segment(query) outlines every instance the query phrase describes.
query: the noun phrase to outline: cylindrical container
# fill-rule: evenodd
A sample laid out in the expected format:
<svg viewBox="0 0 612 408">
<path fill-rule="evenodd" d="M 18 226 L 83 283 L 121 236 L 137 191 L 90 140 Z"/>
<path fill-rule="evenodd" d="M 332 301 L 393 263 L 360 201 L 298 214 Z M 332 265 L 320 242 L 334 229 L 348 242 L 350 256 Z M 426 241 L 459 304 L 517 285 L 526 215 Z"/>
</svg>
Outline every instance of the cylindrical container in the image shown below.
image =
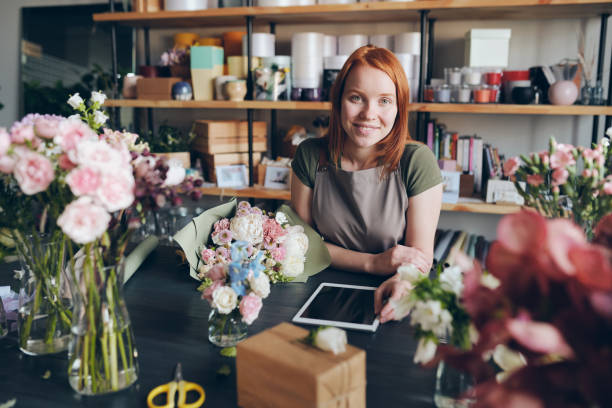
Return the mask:
<svg viewBox="0 0 612 408">
<path fill-rule="evenodd" d="M 183 33 L 178 33 L 174 35 L 174 45 L 175 47 L 184 49 L 192 46 L 199 37 L 199 35 L 195 33 L 187 32 L 181 32 Z"/>
<path fill-rule="evenodd" d="M 323 57 L 324 41 L 324 37 L 323 33 L 309 32 L 294 33 L 291 40 L 291 53 L 292 57 L 305 57 L 316 56 Z"/>
<path fill-rule="evenodd" d="M 418 101 L 419 82 L 418 78 L 408 78 L 409 90 L 410 97 L 409 102 L 412 103 Z"/>
<path fill-rule="evenodd" d="M 164 9 L 169 11 L 192 10 L 199 10 L 208 8 L 208 0 L 164 0 Z"/>
<path fill-rule="evenodd" d="M 143 76 L 134 74 L 129 72 L 123 79 L 123 83 L 122 94 L 124 98 L 129 99 L 133 99 L 137 98 L 137 81 Z"/>
<path fill-rule="evenodd" d="M 514 87 L 531 87 L 531 80 L 510 80 L 503 83 L 504 101 L 506 103 L 513 103 L 512 96 L 512 91 Z"/>
<path fill-rule="evenodd" d="M 245 56 L 232 56 L 227 58 L 228 66 L 228 75 L 232 75 L 238 78 L 246 78 L 248 74 L 248 58 Z M 256 57 L 252 57 L 251 62 L 251 69 L 254 69 L 260 66 L 260 58 Z"/>
<path fill-rule="evenodd" d="M 401 33 L 394 36 L 394 52 L 396 53 L 415 54 L 420 55 L 420 43 L 421 41 L 419 32 L 409 32 L 405 33 Z"/>
<path fill-rule="evenodd" d="M 385 48 L 389 50 L 393 50 L 393 37 L 392 35 L 382 34 L 378 34 L 374 35 L 369 36 L 369 42 L 370 44 L 378 47 Z"/>
<path fill-rule="evenodd" d="M 473 90 L 474 102 L 475 103 L 489 103 L 490 99 L 490 90 L 487 88 L 482 87 Z"/>
<path fill-rule="evenodd" d="M 303 101 L 320 101 L 321 99 L 321 90 L 318 88 L 304 88 L 301 95 Z"/>
<path fill-rule="evenodd" d="M 335 70 L 341 70 L 344 64 L 347 60 L 349 56 L 343 55 L 339 55 L 337 56 L 332 56 L 326 57 L 323 59 L 324 69 Z"/>
<path fill-rule="evenodd" d="M 472 68 L 468 67 L 464 69 L 463 74 L 463 82 L 468 85 L 472 86 L 476 86 L 481 84 L 482 75 L 479 69 L 477 68 Z"/>
<path fill-rule="evenodd" d="M 257 57 L 271 57 L 275 55 L 275 35 L 270 33 L 252 33 L 252 41 L 251 46 L 252 56 Z M 242 39 L 242 55 L 247 56 L 247 45 L 246 34 Z"/>
<path fill-rule="evenodd" d="M 329 35 L 325 35 L 323 41 L 323 55 L 324 57 L 333 56 L 337 55 L 337 40 L 336 36 Z"/>
<path fill-rule="evenodd" d="M 493 71 L 487 72 L 484 74 L 485 78 L 485 81 L 487 85 L 501 85 L 502 81 L 502 75 L 501 70 L 496 70 L 498 71 Z"/>
<path fill-rule="evenodd" d="M 241 79 L 236 80 L 232 80 L 225 83 L 225 92 L 228 96 L 230 101 L 243 101 L 247 91 L 246 81 Z"/>
<path fill-rule="evenodd" d="M 321 57 L 312 56 L 308 58 L 294 57 L 292 59 L 292 65 L 291 69 L 293 86 L 301 88 L 320 88 L 322 83 L 323 65 L 323 58 Z"/>
<path fill-rule="evenodd" d="M 226 57 L 233 56 L 238 56 L 242 55 L 242 38 L 246 33 L 242 31 L 233 31 L 229 32 L 225 32 L 222 34 L 223 40 L 224 53 Z"/>
<path fill-rule="evenodd" d="M 517 104 L 530 104 L 533 100 L 533 88 L 530 86 L 525 87 L 521 86 L 515 86 L 512 90 L 512 101 Z"/>
<path fill-rule="evenodd" d="M 424 97 L 424 102 L 434 102 L 434 89 L 432 85 L 425 85 L 424 90 L 423 99 Z"/>
<path fill-rule="evenodd" d="M 338 37 L 338 55 L 350 55 L 357 49 L 363 46 L 368 44 L 368 39 L 367 35 L 359 34 L 352 34 L 348 35 L 342 35 Z"/>
<path fill-rule="evenodd" d="M 457 86 L 461 85 L 462 76 L 461 73 L 461 69 L 457 67 L 452 67 L 454 68 L 448 68 L 447 75 L 448 76 L 447 81 L 449 85 L 453 86 Z"/>
<path fill-rule="evenodd" d="M 239 79 L 235 76 L 231 75 L 224 75 L 216 77 L 214 80 L 215 86 L 215 100 L 225 100 L 230 99 L 225 92 L 224 88 L 226 83 L 232 80 Z"/>
<path fill-rule="evenodd" d="M 466 85 L 462 86 L 457 86 L 453 88 L 451 99 L 455 102 L 458 103 L 469 103 L 471 99 L 471 94 L 472 92 L 470 87 Z"/>
<path fill-rule="evenodd" d="M 490 100 L 489 98 L 490 103 L 497 103 L 499 102 L 500 92 L 500 86 L 498 85 L 489 85 L 488 87 L 490 91 Z"/>
<path fill-rule="evenodd" d="M 404 69 L 407 79 L 418 78 L 419 74 L 419 56 L 415 54 L 394 53 L 396 57 Z"/>
<path fill-rule="evenodd" d="M 323 83 L 321 94 L 321 100 L 330 100 L 332 86 L 336 78 L 342 67 L 348 58 L 348 56 L 332 56 L 324 58 Z"/>
<path fill-rule="evenodd" d="M 435 102 L 440 103 L 449 103 L 451 98 L 451 88 L 446 85 L 444 85 L 439 87 L 434 90 L 434 96 Z"/>
<path fill-rule="evenodd" d="M 297 101 L 301 100 L 302 94 L 302 88 L 298 88 L 294 86 L 291 91 L 291 100 Z"/>
</svg>

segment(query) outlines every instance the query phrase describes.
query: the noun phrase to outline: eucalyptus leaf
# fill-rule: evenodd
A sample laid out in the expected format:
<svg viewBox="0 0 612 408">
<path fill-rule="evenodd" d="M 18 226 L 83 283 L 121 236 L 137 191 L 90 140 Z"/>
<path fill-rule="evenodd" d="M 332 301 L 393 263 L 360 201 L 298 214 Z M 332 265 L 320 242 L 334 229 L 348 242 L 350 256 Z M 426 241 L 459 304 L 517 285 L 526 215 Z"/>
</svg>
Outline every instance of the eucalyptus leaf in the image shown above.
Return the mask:
<svg viewBox="0 0 612 408">
<path fill-rule="evenodd" d="M 235 358 L 236 356 L 236 347 L 228 347 L 221 349 L 220 353 L 221 355 L 226 357 Z"/>
</svg>

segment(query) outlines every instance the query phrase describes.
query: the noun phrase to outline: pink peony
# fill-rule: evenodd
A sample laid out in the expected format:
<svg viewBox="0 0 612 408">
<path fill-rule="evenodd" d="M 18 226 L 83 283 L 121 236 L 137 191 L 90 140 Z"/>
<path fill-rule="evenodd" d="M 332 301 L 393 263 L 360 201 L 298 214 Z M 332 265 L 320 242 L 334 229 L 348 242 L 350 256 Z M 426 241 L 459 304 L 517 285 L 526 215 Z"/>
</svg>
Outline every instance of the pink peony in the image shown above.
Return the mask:
<svg viewBox="0 0 612 408">
<path fill-rule="evenodd" d="M 552 184 L 553 186 L 557 186 L 565 184 L 569 176 L 569 172 L 564 168 L 558 168 L 553 171 L 552 176 Z"/>
<path fill-rule="evenodd" d="M 79 198 L 68 205 L 58 219 L 57 223 L 61 228 L 64 233 L 77 243 L 82 244 L 90 243 L 101 236 L 105 231 L 111 218 L 105 209 L 93 201 L 90 197 L 85 196 Z"/>
<path fill-rule="evenodd" d="M 11 144 L 11 140 L 10 136 L 6 130 L 5 128 L 0 128 L 0 157 L 6 155 Z"/>
<path fill-rule="evenodd" d="M 273 248 L 270 252 L 272 256 L 272 257 L 275 261 L 280 262 L 284 260 L 286 255 L 286 250 L 284 246 L 279 246 L 281 247 Z"/>
<path fill-rule="evenodd" d="M 66 176 L 66 181 L 74 195 L 78 196 L 90 194 L 94 194 L 100 185 L 101 180 L 99 171 L 90 167 L 82 167 L 73 170 Z"/>
<path fill-rule="evenodd" d="M 11 156 L 6 155 L 4 156 L 0 156 L 0 172 L 8 174 L 13 172 L 15 166 L 16 160 Z"/>
<path fill-rule="evenodd" d="M 210 303 L 212 303 L 212 296 L 215 290 L 218 288 L 223 286 L 223 281 L 219 280 L 215 280 L 212 284 L 212 285 L 205 289 L 202 294 L 202 299 L 206 300 Z"/>
<path fill-rule="evenodd" d="M 264 243 L 271 244 L 277 241 L 279 237 L 280 237 L 286 234 L 286 230 L 282 228 L 282 226 L 274 219 L 270 218 L 266 218 L 263 223 L 263 229 Z"/>
<path fill-rule="evenodd" d="M 553 169 L 570 166 L 575 164 L 575 160 L 571 152 L 559 150 L 551 155 L 550 160 L 550 164 Z"/>
<path fill-rule="evenodd" d="M 224 281 L 227 275 L 225 265 L 219 264 L 217 264 L 212 267 L 205 276 L 207 277 L 214 281 Z"/>
<path fill-rule="evenodd" d="M 35 120 L 34 125 L 34 131 L 37 136 L 46 139 L 53 139 L 58 132 L 60 121 L 57 117 L 40 117 Z"/>
<path fill-rule="evenodd" d="M 214 223 L 214 232 L 219 232 L 222 230 L 229 230 L 230 226 L 230 222 L 229 219 L 225 218 L 223 218 Z"/>
<path fill-rule="evenodd" d="M 536 187 L 544 183 L 544 179 L 542 175 L 536 174 L 532 174 L 534 175 L 528 175 L 527 178 L 527 183 L 531 185 Z"/>
<path fill-rule="evenodd" d="M 58 164 L 60 168 L 69 171 L 76 167 L 76 164 L 71 161 L 67 154 L 62 154 L 58 159 Z"/>
<path fill-rule="evenodd" d="M 115 149 L 104 141 L 99 141 L 89 140 L 80 142 L 77 147 L 77 152 L 76 163 L 90 166 L 102 169 L 109 169 L 126 168 L 129 163 L 129 159 L 123 155 L 121 151 Z M 130 165 L 130 172 L 132 171 Z"/>
<path fill-rule="evenodd" d="M 207 248 L 202 250 L 200 255 L 203 262 L 207 264 L 208 264 L 214 259 L 215 255 L 215 251 L 214 251 L 211 249 Z"/>
<path fill-rule="evenodd" d="M 135 183 L 132 173 L 124 169 L 116 169 L 102 174 L 102 178 L 97 193 L 97 197 L 107 210 L 107 211 L 112 212 L 127 208 L 134 202 L 134 189 Z"/>
<path fill-rule="evenodd" d="M 28 141 L 34 145 L 32 146 L 36 146 L 41 142 L 36 139 L 33 126 L 34 125 L 25 123 L 19 122 L 13 125 L 10 131 L 11 135 L 11 139 L 13 143 L 18 144 L 23 144 Z"/>
<path fill-rule="evenodd" d="M 14 176 L 23 192 L 28 195 L 32 195 L 40 192 L 46 190 L 49 185 L 54 179 L 54 171 L 52 163 L 44 156 L 34 152 L 26 150 L 20 154 L 13 171 Z"/>
<path fill-rule="evenodd" d="M 242 316 L 242 320 L 249 325 L 258 317 L 260 310 L 262 306 L 262 302 L 261 298 L 253 293 L 251 293 L 248 295 L 243 297 L 239 305 L 239 309 Z"/>
<path fill-rule="evenodd" d="M 60 146 L 64 152 L 66 152 L 73 163 L 77 163 L 76 154 L 76 148 L 80 141 L 87 140 L 97 140 L 97 134 L 85 123 L 84 123 L 79 119 L 67 119 L 60 122 L 58 132 L 54 138 L 54 142 Z"/>
</svg>

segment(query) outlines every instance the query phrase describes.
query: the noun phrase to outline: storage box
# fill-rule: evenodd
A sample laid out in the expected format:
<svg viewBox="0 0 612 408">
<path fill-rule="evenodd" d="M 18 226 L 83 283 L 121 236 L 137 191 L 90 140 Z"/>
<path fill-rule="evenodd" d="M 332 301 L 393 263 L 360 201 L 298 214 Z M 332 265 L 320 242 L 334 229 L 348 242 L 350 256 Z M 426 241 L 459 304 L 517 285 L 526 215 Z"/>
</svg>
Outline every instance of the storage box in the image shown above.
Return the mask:
<svg viewBox="0 0 612 408">
<path fill-rule="evenodd" d="M 471 29 L 465 35 L 465 65 L 471 67 L 507 67 L 509 56 L 509 45 L 511 34 L 511 29 Z"/>
<path fill-rule="evenodd" d="M 471 174 L 460 174 L 459 197 L 472 197 L 474 194 L 474 176 Z"/>
<path fill-rule="evenodd" d="M 203 173 L 206 180 L 213 182 L 217 182 L 215 171 L 215 166 L 238 164 L 244 164 L 248 166 L 248 153 L 237 153 L 211 154 L 201 153 L 201 157 L 203 162 Z M 257 166 L 261 160 L 261 152 L 253 152 L 253 167 Z"/>
<path fill-rule="evenodd" d="M 230 120 L 223 121 L 207 120 L 196 120 L 194 130 L 198 138 L 219 139 L 225 138 L 248 137 L 248 121 Z M 267 137 L 267 124 L 263 121 L 253 121 L 253 137 L 256 138 Z"/>
<path fill-rule="evenodd" d="M 142 78 L 138 79 L 136 87 L 137 91 L 137 99 L 162 100 L 172 100 L 172 86 L 176 83 L 181 81 L 182 79 L 177 77 L 163 78 L 158 77 L 154 78 Z"/>
<path fill-rule="evenodd" d="M 248 137 L 220 138 L 214 138 L 196 137 L 193 142 L 192 147 L 194 150 L 210 154 L 242 152 L 248 152 Z M 253 152 L 262 152 L 267 151 L 267 139 L 264 137 L 253 138 Z"/>
<path fill-rule="evenodd" d="M 296 341 L 307 336 L 308 331 L 288 323 L 282 323 L 274 327 L 238 343 L 236 360 L 238 405 L 244 408 L 275 407 L 287 408 L 314 407 L 322 408 L 343 407 L 358 408 L 366 406 L 366 371 L 366 352 L 348 344 L 345 353 L 335 355 L 330 352 L 325 352 Z"/>
</svg>

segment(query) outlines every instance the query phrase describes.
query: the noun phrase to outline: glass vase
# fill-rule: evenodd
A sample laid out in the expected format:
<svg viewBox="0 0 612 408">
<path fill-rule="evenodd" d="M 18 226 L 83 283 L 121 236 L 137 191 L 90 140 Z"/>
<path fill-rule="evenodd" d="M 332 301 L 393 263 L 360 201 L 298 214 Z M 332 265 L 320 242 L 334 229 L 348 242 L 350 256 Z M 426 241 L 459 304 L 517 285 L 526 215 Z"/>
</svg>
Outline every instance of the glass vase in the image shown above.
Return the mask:
<svg viewBox="0 0 612 408">
<path fill-rule="evenodd" d="M 85 395 L 96 395 L 114 392 L 127 388 L 138 379 L 137 353 L 131 323 L 123 295 L 123 285 L 124 263 L 102 267 L 100 261 L 82 255 L 76 259 L 71 269 L 70 279 L 74 294 L 74 316 L 68 353 L 69 365 L 69 383 L 76 392 Z"/>
<path fill-rule="evenodd" d="M 221 347 L 233 347 L 247 336 L 247 324 L 243 321 L 238 308 L 236 308 L 228 314 L 223 314 L 214 308 L 210 312 L 208 320 L 209 324 L 208 335 L 209 341 L 215 345 Z"/>
<path fill-rule="evenodd" d="M 70 335 L 72 312 L 72 301 L 70 289 L 65 274 L 67 243 L 66 239 L 59 234 L 52 237 L 43 235 L 19 236 L 16 239 L 21 267 L 19 283 L 18 323 L 19 347 L 22 352 L 29 355 L 43 355 L 61 352 L 67 349 Z"/>
<path fill-rule="evenodd" d="M 473 394 L 472 388 L 474 384 L 472 377 L 465 373 L 458 370 L 442 361 L 437 366 L 434 402 L 437 408 L 465 408 L 473 406 L 475 401 Z"/>
</svg>

